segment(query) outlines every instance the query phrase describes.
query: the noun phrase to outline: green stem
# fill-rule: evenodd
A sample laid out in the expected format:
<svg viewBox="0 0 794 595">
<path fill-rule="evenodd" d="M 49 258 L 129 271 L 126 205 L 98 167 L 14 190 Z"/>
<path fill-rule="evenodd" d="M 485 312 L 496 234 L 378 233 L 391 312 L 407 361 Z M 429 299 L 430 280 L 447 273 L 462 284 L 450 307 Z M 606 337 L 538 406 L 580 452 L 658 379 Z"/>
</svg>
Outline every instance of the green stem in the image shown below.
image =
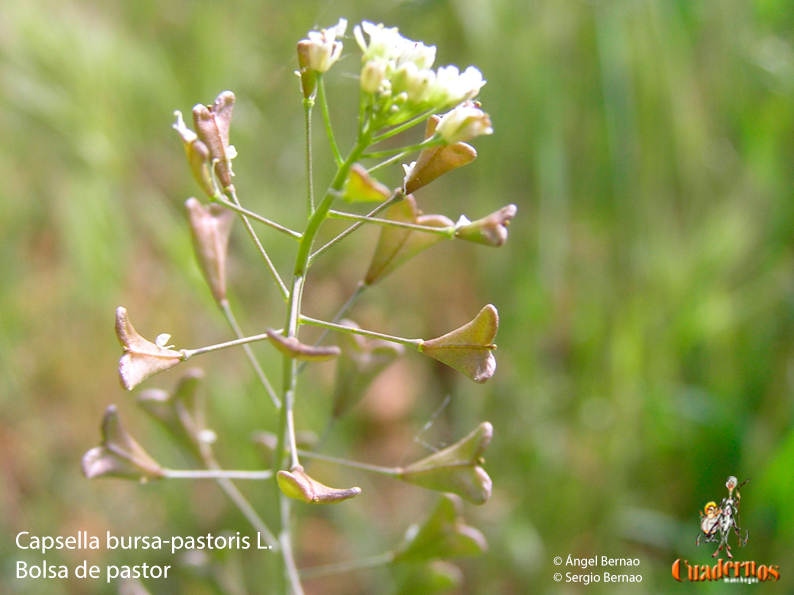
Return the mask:
<svg viewBox="0 0 794 595">
<path fill-rule="evenodd" d="M 424 340 L 420 339 L 408 339 L 381 333 L 346 326 L 329 322 L 323 321 L 306 316 L 301 316 L 301 321 L 306 324 L 334 330 L 351 334 L 355 334 L 377 339 L 382 339 L 387 341 L 409 346 L 419 349 Z"/>
<path fill-rule="evenodd" d="M 417 224 L 370 217 L 332 210 L 329 210 L 329 217 L 361 222 L 406 229 L 422 232 L 436 234 L 448 238 L 454 238 L 455 226 L 439 227 L 428 226 Z"/>
<path fill-rule="evenodd" d="M 386 553 L 362 559 L 302 569 L 300 571 L 300 577 L 308 580 L 359 570 L 384 566 L 390 564 L 394 559 L 394 552 L 386 552 Z"/>
<path fill-rule="evenodd" d="M 312 254 L 309 260 L 309 265 L 313 264 L 317 257 L 336 244 L 361 227 L 364 223 L 359 221 L 349 227 L 324 245 Z M 398 189 L 392 196 L 370 212 L 366 217 L 373 217 L 381 212 L 393 204 L 402 200 L 405 196 L 402 189 Z"/>
<path fill-rule="evenodd" d="M 375 152 L 362 154 L 361 157 L 368 159 L 374 159 L 388 157 L 393 155 L 396 153 L 410 153 L 422 150 L 429 147 L 438 146 L 445 144 L 443 140 L 434 136 L 418 144 Z"/>
<path fill-rule="evenodd" d="M 382 141 L 409 129 L 425 120 L 435 113 L 438 110 L 432 109 L 424 112 L 400 125 L 399 125 L 380 135 L 376 136 L 372 139 L 372 143 L 376 144 Z"/>
<path fill-rule="evenodd" d="M 251 365 L 254 369 L 257 376 L 277 409 L 281 407 L 281 403 L 252 350 L 248 344 L 243 344 L 242 347 Z M 220 305 L 229 324 L 238 340 L 245 338 L 233 314 L 229 305 L 228 300 L 223 300 Z"/>
<path fill-rule="evenodd" d="M 185 349 L 181 350 L 184 361 L 194 356 L 212 352 L 228 348 L 268 339 L 268 334 L 260 334 L 239 339 L 192 350 Z"/>
<path fill-rule="evenodd" d="M 371 173 L 391 164 L 401 160 L 411 153 L 408 151 L 404 151 L 386 160 L 367 169 L 367 173 Z"/>
<path fill-rule="evenodd" d="M 304 99 L 305 126 L 306 130 L 306 157 L 307 179 L 307 207 L 308 217 L 311 217 L 314 211 L 313 174 L 312 132 L 312 109 L 314 106 L 314 97 Z"/>
<path fill-rule="evenodd" d="M 249 234 L 257 247 L 265 262 L 267 267 L 274 279 L 285 300 L 289 297 L 289 293 L 281 278 L 260 241 L 246 215 L 239 213 Z M 231 185 L 225 189 L 234 204 L 241 206 L 236 194 L 234 187 Z"/>
<path fill-rule="evenodd" d="M 299 454 L 304 457 L 338 465 L 347 467 L 360 469 L 380 474 L 394 477 L 402 474 L 402 469 L 396 468 L 391 468 L 368 464 L 329 456 L 300 449 Z"/>
<path fill-rule="evenodd" d="M 316 77 L 317 83 L 317 93 L 321 108 L 330 146 L 335 160 L 338 167 L 342 166 L 344 161 L 342 158 L 335 140 L 331 123 L 325 90 L 324 80 L 322 74 L 317 73 Z"/>
<path fill-rule="evenodd" d="M 271 470 L 253 471 L 231 470 L 179 470 L 163 469 L 164 477 L 170 479 L 219 479 L 223 478 L 230 479 L 259 480 L 263 480 L 270 479 L 273 475 Z"/>
<path fill-rule="evenodd" d="M 249 218 L 269 226 L 274 229 L 292 237 L 293 239 L 300 240 L 301 236 L 300 233 L 285 227 L 262 216 L 252 211 L 246 209 L 225 199 L 222 195 L 217 195 L 213 200 L 219 203 L 225 207 Z"/>
</svg>

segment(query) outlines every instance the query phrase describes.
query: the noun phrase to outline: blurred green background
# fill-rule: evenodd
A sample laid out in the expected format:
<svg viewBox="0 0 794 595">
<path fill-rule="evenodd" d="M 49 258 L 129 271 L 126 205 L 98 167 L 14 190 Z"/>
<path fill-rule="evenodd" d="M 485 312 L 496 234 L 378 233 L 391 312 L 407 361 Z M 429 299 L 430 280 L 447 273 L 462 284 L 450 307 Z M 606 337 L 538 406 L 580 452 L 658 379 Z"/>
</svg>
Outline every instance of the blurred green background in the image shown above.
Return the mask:
<svg viewBox="0 0 794 595">
<path fill-rule="evenodd" d="M 18 531 L 38 534 L 195 535 L 252 530 L 212 483 L 164 482 L 154 485 L 82 478 L 79 458 L 99 441 L 99 422 L 106 405 L 117 403 L 125 424 L 157 460 L 176 469 L 189 464 L 117 384 L 114 309 L 123 304 L 144 337 L 169 331 L 178 347 L 196 347 L 230 338 L 194 263 L 182 204 L 198 190 L 190 176 L 171 116 L 230 88 L 238 97 L 232 131 L 237 188 L 246 206 L 296 228 L 304 218 L 303 125 L 293 45 L 310 29 L 350 19 L 345 55 L 328 79 L 331 109 L 342 147 L 352 140 L 358 58 L 350 32 L 362 18 L 398 27 L 405 36 L 439 46 L 437 64 L 478 65 L 488 82 L 480 98 L 494 121 L 495 135 L 475 140 L 479 160 L 417 193 L 422 210 L 475 219 L 511 202 L 519 206 L 506 246 L 496 250 L 450 241 L 418 257 L 361 299 L 352 316 L 370 328 L 407 336 L 433 337 L 468 321 L 487 302 L 501 312 L 497 375 L 484 387 L 412 354 L 390 369 L 328 443 L 327 452 L 380 464 L 401 464 L 428 453 L 414 438 L 438 445 L 457 440 L 486 418 L 496 427 L 486 466 L 496 488 L 486 506 L 465 508 L 467 520 L 486 534 L 491 550 L 482 558 L 460 561 L 466 578 L 458 594 L 726 592 L 724 584 L 676 584 L 669 571 L 676 557 L 706 564 L 712 546 L 694 548 L 699 509 L 726 495 L 726 477 L 752 478 L 742 492 L 742 525 L 751 535 L 739 558 L 781 566 L 781 581 L 756 587 L 767 593 L 791 593 L 794 584 L 794 432 L 791 424 L 794 369 L 794 4 L 785 0 L 533 0 L 324 1 L 320 2 L 2 0 L 0 12 L 0 592 L 48 594 L 116 593 L 105 581 L 16 580 L 16 562 L 178 565 L 178 579 L 147 582 L 152 594 L 269 593 L 267 553 L 200 560 L 147 552 L 21 552 L 13 542 Z M 301 508 L 296 537 L 300 567 L 385 552 L 437 501 L 432 493 L 317 464 L 317 473 L 333 485 L 361 485 L 365 495 L 328 511 Z M 218 456 L 228 469 L 262 466 L 247 436 L 256 429 L 275 429 L 272 411 L 240 353 L 221 353 L 195 361 L 206 369 L 210 426 L 219 433 Z M 240 225 L 232 238 L 231 299 L 248 333 L 282 325 L 282 305 Z M 367 229 L 317 262 L 304 304 L 309 315 L 330 316 L 365 272 L 377 233 Z M 553 557 L 566 555 L 640 558 L 641 585 L 582 587 L 553 581 Z M 298 427 L 322 431 L 334 365 L 322 364 L 301 385 Z M 394 579 L 377 569 L 306 583 L 307 593 L 393 593 Z M 265 230 L 261 235 L 283 274 L 291 267 L 294 244 Z M 316 132 L 319 185 L 330 176 L 328 152 L 319 127 Z M 279 365 L 267 345 L 255 348 L 276 383 Z M 260 510 L 271 506 L 259 485 L 241 486 Z M 145 384 L 169 388 L 178 376 L 175 370 Z M 452 398 L 428 431 L 420 432 L 448 394 Z M 382 180 L 396 186 L 401 174 L 395 169 Z"/>
</svg>

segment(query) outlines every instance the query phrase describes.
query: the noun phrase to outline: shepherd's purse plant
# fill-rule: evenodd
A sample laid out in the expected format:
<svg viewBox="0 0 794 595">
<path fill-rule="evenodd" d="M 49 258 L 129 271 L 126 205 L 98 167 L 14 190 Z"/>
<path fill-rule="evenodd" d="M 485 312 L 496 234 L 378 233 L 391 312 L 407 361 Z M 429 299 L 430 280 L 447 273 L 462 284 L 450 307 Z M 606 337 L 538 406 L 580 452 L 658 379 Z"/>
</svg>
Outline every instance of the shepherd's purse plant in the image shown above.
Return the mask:
<svg viewBox="0 0 794 595">
<path fill-rule="evenodd" d="M 466 142 L 493 132 L 491 121 L 476 99 L 485 82 L 478 68 L 433 67 L 437 48 L 404 38 L 396 29 L 364 22 L 354 27 L 352 36 L 361 52 L 357 126 L 353 146 L 345 153 L 337 144 L 329 113 L 324 79 L 342 54 L 347 22 L 342 18 L 335 26 L 309 33 L 297 46 L 298 72 L 306 126 L 306 224 L 296 231 L 245 208 L 234 187 L 232 165 L 237 153 L 229 139 L 235 95 L 225 90 L 209 105 L 194 106 L 192 130 L 178 111 L 174 127 L 181 139 L 191 171 L 206 199 L 189 198 L 185 207 L 196 258 L 213 297 L 228 322 L 233 338 L 200 348 L 175 348 L 166 333 L 150 341 L 137 333 L 124 306 L 116 311 L 116 334 L 123 348 L 118 370 L 123 388 L 132 390 L 152 376 L 207 353 L 223 349 L 241 349 L 262 385 L 261 408 L 272 414 L 277 433 L 260 432 L 254 439 L 269 452 L 270 468 L 243 471 L 222 469 L 213 450 L 216 435 L 207 425 L 200 387 L 205 372 L 189 367 L 171 392 L 151 388 L 138 394 L 139 407 L 166 429 L 178 446 L 197 461 L 197 469 L 173 470 L 158 464 L 124 428 L 113 404 L 102 419 L 102 443 L 85 454 L 82 467 L 86 477 L 120 477 L 144 482 L 177 478 L 214 479 L 246 518 L 282 569 L 265 592 L 303 595 L 303 581 L 380 565 L 394 569 L 397 593 L 428 594 L 449 590 L 461 581 L 461 573 L 448 559 L 479 554 L 487 548 L 483 534 L 462 520 L 462 501 L 484 505 L 493 489 L 482 458 L 494 432 L 490 423 L 483 421 L 455 443 L 403 467 L 388 468 L 321 454 L 322 443 L 295 432 L 296 381 L 307 364 L 334 359 L 338 365 L 328 426 L 350 412 L 364 396 L 374 379 L 405 352 L 418 352 L 450 366 L 476 383 L 486 382 L 496 371 L 494 352 L 499 319 L 495 306 L 486 304 L 467 324 L 432 339 L 406 338 L 363 328 L 346 317 L 362 294 L 417 255 L 442 241 L 456 239 L 497 247 L 503 244 L 517 207 L 509 205 L 473 221 L 462 215 L 456 222 L 440 214 L 423 214 L 415 194 L 435 179 L 473 161 L 478 153 Z M 312 568 L 303 567 L 294 554 L 292 520 L 308 507 L 339 503 L 360 496 L 360 487 L 336 488 L 321 484 L 306 471 L 311 460 L 361 469 L 442 493 L 437 506 L 421 524 L 412 526 L 394 549 L 368 558 Z M 285 306 L 282 327 L 245 336 L 237 322 L 226 288 L 227 249 L 234 220 L 239 219 L 257 250 Z M 307 316 L 302 307 L 307 277 L 322 255 L 365 225 L 379 226 L 380 234 L 371 262 L 352 295 L 329 321 Z M 336 171 L 323 193 L 314 193 L 311 118 L 318 103 Z M 254 508 L 231 480 L 254 480 L 272 492 L 279 509 L 268 516 Z M 265 248 L 272 240 L 259 235 L 280 234 L 295 245 L 294 263 L 288 276 L 283 276 Z M 249 345 L 258 341 L 268 342 L 281 362 L 280 384 L 271 383 Z M 375 171 L 401 164 L 405 172 L 401 185 L 393 191 L 375 179 Z M 322 245 L 317 245 L 318 232 L 329 219 L 347 220 L 349 227 Z M 407 130 L 423 125 L 425 139 L 417 143 L 399 143 Z M 325 329 L 317 342 L 306 341 L 301 330 L 305 325 Z"/>
</svg>

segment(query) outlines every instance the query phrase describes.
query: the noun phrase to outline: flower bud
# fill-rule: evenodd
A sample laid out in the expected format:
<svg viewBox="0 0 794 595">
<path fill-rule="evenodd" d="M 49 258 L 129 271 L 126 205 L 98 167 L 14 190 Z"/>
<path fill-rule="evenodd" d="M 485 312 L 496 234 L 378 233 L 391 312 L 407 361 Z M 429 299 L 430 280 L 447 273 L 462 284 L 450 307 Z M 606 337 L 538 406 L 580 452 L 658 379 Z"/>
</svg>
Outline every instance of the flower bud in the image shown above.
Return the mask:
<svg viewBox="0 0 794 595">
<path fill-rule="evenodd" d="M 398 549 L 393 562 L 422 562 L 434 559 L 448 559 L 481 555 L 487 548 L 487 543 L 482 533 L 473 527 L 466 525 L 462 516 L 462 502 L 460 498 L 451 494 L 443 494 L 437 507 L 426 521 L 419 527 L 413 526 L 409 529 L 404 542 Z"/>
<path fill-rule="evenodd" d="M 492 483 L 490 478 L 481 466 L 483 462 L 482 455 L 492 438 L 493 428 L 489 422 L 483 422 L 472 432 L 462 440 L 401 470 L 397 477 L 409 483 L 437 491 L 453 493 L 474 504 L 483 504 L 491 495 Z"/>
<path fill-rule="evenodd" d="M 307 56 L 308 68 L 318 73 L 325 73 L 339 59 L 343 46 L 342 42 L 335 41 L 339 38 L 343 37 L 347 26 L 347 21 L 341 17 L 338 24 L 332 27 L 318 31 L 310 31 L 308 34 L 308 40 L 304 40 L 300 43 L 308 43 L 306 51 Z"/>
<path fill-rule="evenodd" d="M 431 233 L 396 227 L 382 226 L 379 240 L 369 268 L 364 280 L 365 284 L 370 285 L 383 278 L 420 252 L 446 238 L 439 234 Z M 441 215 L 420 215 L 413 197 L 409 195 L 399 202 L 388 208 L 385 212 L 385 218 L 394 221 L 411 223 L 444 229 L 454 225 L 451 220 Z"/>
<path fill-rule="evenodd" d="M 290 471 L 280 470 L 277 475 L 277 480 L 280 490 L 288 497 L 308 503 L 328 504 L 337 503 L 361 494 L 361 489 L 357 487 L 346 489 L 337 489 L 326 486 L 308 476 L 299 464 Z"/>
<path fill-rule="evenodd" d="M 226 262 L 228 243 L 232 225 L 234 221 L 234 213 L 217 204 L 212 204 L 206 209 L 196 198 L 191 198 L 186 201 L 185 206 L 187 210 L 193 245 L 197 260 L 204 276 L 216 301 L 220 304 L 226 300 Z"/>
<path fill-rule="evenodd" d="M 340 355 L 341 351 L 338 346 L 311 346 L 301 343 L 297 338 L 293 337 L 288 338 L 279 332 L 272 329 L 267 329 L 266 333 L 270 342 L 280 351 L 285 354 L 294 359 L 306 361 L 319 362 L 330 360 Z"/>
<path fill-rule="evenodd" d="M 496 308 L 489 304 L 482 309 L 474 319 L 465 325 L 440 337 L 430 340 L 421 342 L 418 348 L 423 353 L 461 372 L 469 378 L 479 383 L 483 383 L 493 376 L 496 368 L 496 361 L 492 352 L 496 347 L 493 341 L 497 333 L 499 320 Z"/>
<path fill-rule="evenodd" d="M 205 373 L 199 368 L 189 368 L 171 393 L 158 389 L 145 390 L 140 393 L 137 400 L 142 409 L 161 424 L 181 446 L 201 460 L 206 449 L 206 441 L 203 433 L 206 429 L 204 423 L 204 411 L 203 400 L 199 389 Z"/>
<path fill-rule="evenodd" d="M 369 94 L 377 92 L 380 88 L 386 74 L 388 63 L 380 59 L 367 61 L 362 68 L 360 79 L 360 84 L 362 92 Z"/>
<path fill-rule="evenodd" d="M 120 422 L 115 404 L 107 408 L 101 427 L 102 437 L 101 446 L 89 450 L 84 456 L 82 462 L 82 469 L 85 476 L 90 479 L 97 477 L 116 477 L 139 480 L 145 482 L 151 479 L 160 479 L 163 475 L 163 470 L 126 431 Z"/>
<path fill-rule="evenodd" d="M 232 171 L 231 166 L 231 161 L 236 155 L 236 150 L 229 143 L 229 131 L 235 97 L 231 91 L 224 91 L 216 99 L 213 105 L 207 106 L 200 104 L 194 106 L 193 111 L 194 122 L 198 137 L 207 147 L 219 181 L 224 188 L 231 186 Z"/>
<path fill-rule="evenodd" d="M 204 192 L 210 197 L 214 197 L 216 192 L 212 179 L 209 166 L 209 150 L 205 144 L 199 140 L 195 132 L 187 128 L 184 122 L 181 112 L 177 110 L 173 114 L 177 116 L 177 122 L 172 126 L 181 136 L 191 170 L 194 177 Z"/>
<path fill-rule="evenodd" d="M 403 346 L 379 339 L 372 339 L 356 335 L 343 333 L 342 354 L 338 361 L 336 381 L 333 402 L 332 416 L 337 419 L 346 413 L 364 397 L 370 385 L 378 375 L 404 352 Z M 359 328 L 353 321 L 344 320 L 340 324 L 353 328 Z"/>
<path fill-rule="evenodd" d="M 493 129 L 489 116 L 470 101 L 457 107 L 443 116 L 440 121 L 436 131 L 447 144 L 467 141 L 479 135 L 493 134 Z"/>
<path fill-rule="evenodd" d="M 508 236 L 508 225 L 517 212 L 517 206 L 510 204 L 483 218 L 470 223 L 463 215 L 456 225 L 455 237 L 490 246 L 498 247 L 504 244 Z"/>
<path fill-rule="evenodd" d="M 441 146 L 434 146 L 423 149 L 419 156 L 419 159 L 406 169 L 406 176 L 404 182 L 405 193 L 410 194 L 444 174 L 452 170 L 469 163 L 475 159 L 477 155 L 476 150 L 471 146 L 465 143 L 460 142 Z M 442 117 L 435 115 L 429 118 L 426 126 L 425 139 L 432 138 Z"/>
<path fill-rule="evenodd" d="M 358 164 L 353 164 L 350 171 L 344 190 L 343 199 L 348 202 L 382 202 L 388 199 L 392 194 L 388 188 L 369 175 L 365 168 Z"/>
<path fill-rule="evenodd" d="M 308 99 L 314 96 L 316 91 L 316 72 L 310 68 L 310 49 L 313 43 L 308 40 L 303 40 L 298 43 L 297 48 L 299 66 L 299 70 L 295 72 L 301 79 L 301 85 L 304 98 Z"/>
<path fill-rule="evenodd" d="M 184 354 L 178 351 L 161 347 L 141 337 L 134 328 L 129 319 L 125 308 L 119 307 L 116 314 L 116 333 L 124 352 L 119 362 L 119 373 L 122 384 L 126 390 L 130 390 L 151 376 L 159 372 L 167 370 L 183 361 Z"/>
</svg>

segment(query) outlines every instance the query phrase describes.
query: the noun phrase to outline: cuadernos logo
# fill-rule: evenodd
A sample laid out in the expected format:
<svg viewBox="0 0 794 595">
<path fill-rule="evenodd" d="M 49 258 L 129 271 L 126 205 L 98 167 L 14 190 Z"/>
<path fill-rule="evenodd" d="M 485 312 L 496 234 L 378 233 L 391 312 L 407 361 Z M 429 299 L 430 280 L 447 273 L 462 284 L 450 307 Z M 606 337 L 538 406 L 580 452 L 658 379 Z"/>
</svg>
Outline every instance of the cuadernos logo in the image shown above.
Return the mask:
<svg viewBox="0 0 794 595">
<path fill-rule="evenodd" d="M 737 536 L 737 547 L 745 546 L 749 538 L 749 531 L 742 538 L 739 520 L 740 489 L 748 480 L 737 486 L 737 478 L 731 475 L 725 484 L 729 492 L 727 497 L 722 499 L 719 505 L 713 501 L 707 503 L 700 515 L 700 531 L 696 539 L 696 546 L 702 543 L 718 543 L 717 549 L 712 555 L 713 559 L 719 557 L 723 549 L 729 560 L 718 559 L 715 565 L 703 564 L 691 564 L 686 560 L 677 559 L 672 566 L 672 577 L 679 581 L 720 581 L 732 583 L 757 583 L 769 580 L 778 581 L 780 577 L 780 566 L 757 564 L 756 561 L 735 561 L 728 540 L 732 533 Z"/>
</svg>

